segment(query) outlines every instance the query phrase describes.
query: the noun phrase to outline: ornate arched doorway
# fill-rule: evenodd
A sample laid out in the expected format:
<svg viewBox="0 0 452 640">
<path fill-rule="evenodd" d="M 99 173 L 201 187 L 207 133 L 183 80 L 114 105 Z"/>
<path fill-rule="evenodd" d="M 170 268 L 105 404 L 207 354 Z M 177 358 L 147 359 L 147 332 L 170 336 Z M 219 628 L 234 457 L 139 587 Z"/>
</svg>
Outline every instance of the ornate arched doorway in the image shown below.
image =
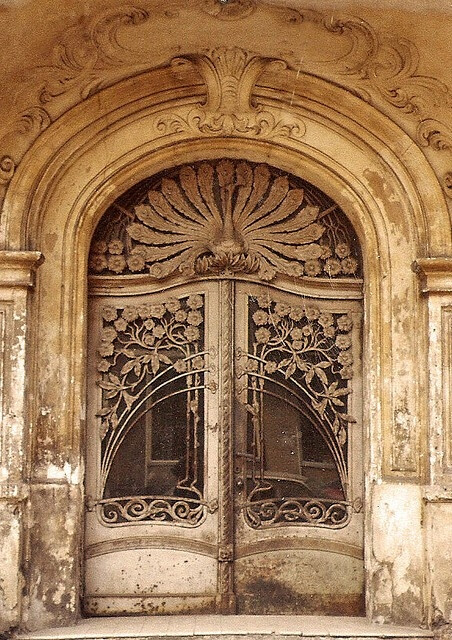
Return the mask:
<svg viewBox="0 0 452 640">
<path fill-rule="evenodd" d="M 118 198 L 107 210 L 94 233 L 90 257 L 90 271 L 85 608 L 91 614 L 212 611 L 247 613 L 323 613 L 350 615 L 363 614 L 363 495 L 361 371 L 362 268 L 360 248 L 354 230 L 339 206 L 312 184 L 266 164 L 224 159 L 186 164 L 143 180 Z"/>
</svg>

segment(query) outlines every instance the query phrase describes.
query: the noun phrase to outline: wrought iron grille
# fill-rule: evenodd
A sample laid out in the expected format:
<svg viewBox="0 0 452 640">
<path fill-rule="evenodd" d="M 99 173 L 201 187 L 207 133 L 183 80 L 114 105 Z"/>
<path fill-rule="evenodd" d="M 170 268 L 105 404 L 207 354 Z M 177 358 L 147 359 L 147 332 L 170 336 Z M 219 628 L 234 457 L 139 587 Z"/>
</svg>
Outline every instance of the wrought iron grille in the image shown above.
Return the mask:
<svg viewBox="0 0 452 640">
<path fill-rule="evenodd" d="M 204 349 L 204 297 L 198 294 L 179 299 L 174 297 L 150 304 L 130 305 L 121 308 L 107 306 L 102 309 L 103 327 L 100 336 L 98 370 L 102 374 L 98 384 L 102 391 L 101 408 L 97 414 L 101 422 L 101 475 L 102 497 L 98 504 L 101 519 L 108 524 L 118 524 L 145 520 L 189 526 L 199 524 L 205 515 L 206 506 L 203 500 L 204 446 L 204 398 L 206 363 L 206 353 Z"/>
<path fill-rule="evenodd" d="M 239 375 L 246 378 L 246 408 L 248 413 L 246 464 L 246 499 L 242 507 L 246 522 L 253 528 L 283 524 L 304 524 L 337 528 L 346 525 L 352 508 L 348 499 L 347 443 L 349 425 L 357 421 L 348 412 L 348 397 L 351 392 L 349 382 L 353 374 L 352 338 L 351 333 L 353 322 L 350 314 L 337 314 L 323 311 L 314 305 L 291 305 L 265 296 L 249 299 L 249 352 L 240 354 L 242 365 Z"/>
</svg>

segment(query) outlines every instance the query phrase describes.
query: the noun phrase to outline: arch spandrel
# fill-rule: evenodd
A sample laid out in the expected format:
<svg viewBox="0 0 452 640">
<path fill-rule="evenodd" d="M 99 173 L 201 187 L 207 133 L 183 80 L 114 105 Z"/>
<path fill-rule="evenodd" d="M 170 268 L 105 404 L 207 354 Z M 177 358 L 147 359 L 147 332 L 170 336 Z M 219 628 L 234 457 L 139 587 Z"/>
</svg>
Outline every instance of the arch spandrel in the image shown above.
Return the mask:
<svg viewBox="0 0 452 640">
<path fill-rule="evenodd" d="M 340 204 L 356 230 L 363 248 L 367 326 L 364 342 L 364 395 L 369 407 L 367 431 L 370 441 L 365 464 L 371 480 L 391 479 L 418 482 L 422 475 L 418 447 L 425 417 L 420 410 L 418 389 L 423 382 L 423 372 L 420 301 L 411 263 L 428 249 L 439 252 L 448 243 L 448 216 L 440 188 L 431 188 L 437 181 L 418 147 L 401 159 L 393 153 L 395 139 L 399 149 L 413 145 L 408 136 L 376 110 L 338 88 L 312 77 L 308 79 L 316 100 L 309 99 L 301 89 L 293 98 L 278 94 L 279 86 L 269 87 L 270 71 L 262 89 L 256 76 L 255 101 L 241 99 L 241 118 L 234 120 L 234 107 L 217 99 L 215 111 L 199 97 L 205 95 L 198 73 L 185 75 L 173 99 L 157 85 L 164 76 L 171 90 L 171 71 L 155 71 L 143 77 L 128 81 L 128 103 L 116 98 L 116 86 L 74 108 L 43 133 L 25 157 L 10 184 L 5 202 L 5 244 L 13 249 L 21 246 L 40 249 L 47 259 L 40 268 L 35 296 L 36 322 L 33 338 L 35 367 L 44 374 L 32 382 L 34 398 L 31 410 L 35 439 L 34 481 L 60 481 L 66 463 L 74 470 L 80 462 L 79 451 L 82 438 L 86 315 L 86 275 L 90 240 L 96 226 L 108 206 L 133 183 L 176 165 L 224 157 L 271 164 L 315 184 Z M 370 611 L 379 611 L 378 596 L 370 590 Z M 421 539 L 418 523 L 411 523 L 407 535 Z M 364 127 L 353 115 L 358 105 Z M 50 459 L 56 476 L 47 475 Z M 380 526 L 368 517 L 369 529 Z M 430 189 L 422 187 L 427 175 Z M 402 215 L 405 222 L 403 227 L 397 222 Z M 422 608 L 417 600 L 412 611 Z M 435 209 L 435 224 L 430 224 Z M 328 87 L 328 104 L 324 104 Z"/>
</svg>

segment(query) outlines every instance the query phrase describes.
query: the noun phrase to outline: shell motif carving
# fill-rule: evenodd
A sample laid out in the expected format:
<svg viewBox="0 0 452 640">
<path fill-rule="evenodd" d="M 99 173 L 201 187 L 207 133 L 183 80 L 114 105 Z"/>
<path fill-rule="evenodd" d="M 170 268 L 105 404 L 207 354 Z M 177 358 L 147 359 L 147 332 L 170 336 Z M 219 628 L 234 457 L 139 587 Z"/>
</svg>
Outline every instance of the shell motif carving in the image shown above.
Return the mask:
<svg viewBox="0 0 452 640">
<path fill-rule="evenodd" d="M 267 165 L 227 159 L 214 162 L 206 161 L 180 167 L 168 173 L 137 185 L 111 206 L 102 219 L 94 235 L 90 259 L 90 274 L 108 274 L 147 273 L 156 280 L 179 273 L 187 275 L 253 273 L 263 280 L 270 280 L 278 274 L 294 277 L 359 277 L 361 271 L 359 249 L 350 224 L 337 205 L 311 185 Z"/>
</svg>

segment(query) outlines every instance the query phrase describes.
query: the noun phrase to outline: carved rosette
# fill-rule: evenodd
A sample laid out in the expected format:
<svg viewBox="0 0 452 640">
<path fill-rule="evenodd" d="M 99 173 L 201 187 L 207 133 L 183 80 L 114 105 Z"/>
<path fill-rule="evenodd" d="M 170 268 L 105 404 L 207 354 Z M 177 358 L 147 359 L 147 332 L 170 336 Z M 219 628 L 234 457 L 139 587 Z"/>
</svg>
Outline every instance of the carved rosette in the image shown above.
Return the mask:
<svg viewBox="0 0 452 640">
<path fill-rule="evenodd" d="M 359 250 L 352 227 L 338 206 L 312 185 L 267 165 L 226 159 L 215 162 L 202 162 L 183 166 L 137 185 L 111 206 L 102 219 L 94 235 L 89 265 L 91 274 L 116 275 L 147 272 L 152 278 L 159 279 L 182 273 L 187 276 L 243 273 L 254 274 L 262 280 L 270 280 L 278 274 L 293 277 L 334 278 L 361 277 L 361 268 Z"/>
</svg>

